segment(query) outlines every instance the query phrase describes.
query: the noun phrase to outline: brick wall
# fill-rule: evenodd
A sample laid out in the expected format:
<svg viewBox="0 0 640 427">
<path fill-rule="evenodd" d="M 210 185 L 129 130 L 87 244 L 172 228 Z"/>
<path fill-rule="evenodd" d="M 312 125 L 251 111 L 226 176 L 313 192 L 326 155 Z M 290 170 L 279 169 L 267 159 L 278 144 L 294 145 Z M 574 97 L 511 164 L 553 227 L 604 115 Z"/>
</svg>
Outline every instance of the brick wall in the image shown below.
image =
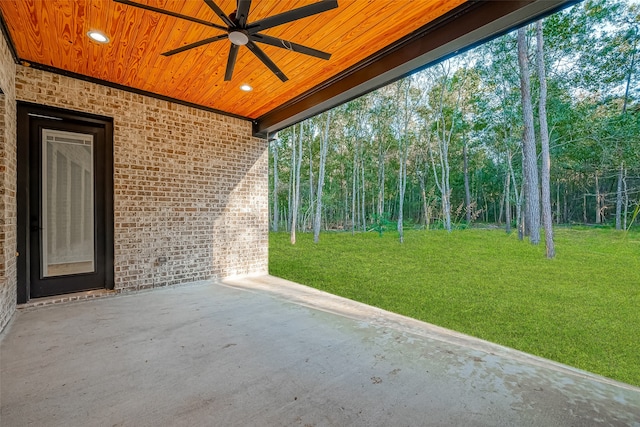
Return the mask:
<svg viewBox="0 0 640 427">
<path fill-rule="evenodd" d="M 16 302 L 16 260 L 15 256 L 16 244 L 16 114 L 15 91 L 15 74 L 16 66 L 10 53 L 4 37 L 0 34 L 0 89 L 3 93 L 0 97 L 0 332 L 4 328 L 15 310 Z"/>
<path fill-rule="evenodd" d="M 268 237 L 268 190 L 266 141 L 252 137 L 250 122 L 17 65 L 16 76 L 16 96 L 18 100 L 112 117 L 114 121 L 114 218 L 115 287 L 120 290 L 134 290 L 229 276 L 267 273 Z M 167 257 L 167 263 L 157 263 L 159 257 Z"/>
</svg>

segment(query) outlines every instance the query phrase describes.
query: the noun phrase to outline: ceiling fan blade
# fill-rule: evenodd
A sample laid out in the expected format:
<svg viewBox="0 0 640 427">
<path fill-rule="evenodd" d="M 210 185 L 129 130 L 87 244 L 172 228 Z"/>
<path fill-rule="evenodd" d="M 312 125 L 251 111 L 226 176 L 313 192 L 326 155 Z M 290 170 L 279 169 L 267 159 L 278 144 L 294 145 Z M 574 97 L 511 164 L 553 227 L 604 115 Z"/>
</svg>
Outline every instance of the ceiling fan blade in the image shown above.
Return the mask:
<svg viewBox="0 0 640 427">
<path fill-rule="evenodd" d="M 266 44 L 296 52 L 323 59 L 327 60 L 331 58 L 331 54 L 315 49 L 295 43 L 281 39 L 273 37 L 268 36 L 263 34 L 255 34 L 251 36 L 253 41 Z"/>
<path fill-rule="evenodd" d="M 256 57 L 262 61 L 282 82 L 287 82 L 288 78 L 254 42 L 250 40 L 246 45 Z"/>
<path fill-rule="evenodd" d="M 186 20 L 207 26 L 215 28 L 222 30 L 227 30 L 227 28 L 217 25 L 207 21 L 174 12 L 146 5 L 146 4 L 137 3 L 129 0 L 114 0 L 115 2 L 147 10 L 166 15 Z"/>
<path fill-rule="evenodd" d="M 227 65 L 224 80 L 229 82 L 232 78 L 237 56 L 239 50 L 239 46 L 231 43 L 231 47 L 229 53 Z"/>
<path fill-rule="evenodd" d="M 310 16 L 330 10 L 339 6 L 337 0 L 324 0 L 317 3 L 312 4 L 295 9 L 257 21 L 251 24 L 247 27 L 250 34 L 254 34 L 260 31 Z"/>
<path fill-rule="evenodd" d="M 171 56 L 175 54 L 207 44 L 220 40 L 227 38 L 229 34 L 223 34 L 217 36 L 201 40 L 197 42 L 193 43 L 162 53 L 161 55 L 166 56 Z"/>
<path fill-rule="evenodd" d="M 238 20 L 238 25 L 240 28 L 244 28 L 247 22 L 249 11 L 251 4 L 251 0 L 238 0 L 236 15 L 236 19 Z"/>
<path fill-rule="evenodd" d="M 204 0 L 204 1 L 219 17 L 228 27 L 235 27 L 235 25 L 231 20 L 213 0 Z"/>
</svg>

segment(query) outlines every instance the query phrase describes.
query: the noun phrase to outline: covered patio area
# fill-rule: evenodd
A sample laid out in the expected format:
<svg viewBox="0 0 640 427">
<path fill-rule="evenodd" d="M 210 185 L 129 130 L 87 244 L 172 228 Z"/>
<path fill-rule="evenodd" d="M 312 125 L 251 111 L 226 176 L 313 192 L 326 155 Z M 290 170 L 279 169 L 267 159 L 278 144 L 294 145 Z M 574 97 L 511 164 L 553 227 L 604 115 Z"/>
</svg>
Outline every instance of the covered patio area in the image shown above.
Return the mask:
<svg viewBox="0 0 640 427">
<path fill-rule="evenodd" d="M 266 275 L 268 270 L 268 138 L 276 132 L 399 79 L 471 47 L 572 4 L 574 0 L 364 2 L 359 0 L 270 2 L 235 1 L 93 0 L 0 1 L 0 381 L 0 426 L 303 425 L 442 425 L 539 426 L 640 425 L 640 389 Z M 58 300 L 82 300 L 45 305 L 49 297 Z M 81 267 L 72 274 L 65 267 Z"/>
<path fill-rule="evenodd" d="M 1 425 L 97 426 L 196 425 L 298 425 L 302 426 L 387 425 L 541 425 L 640 425 L 640 389 L 598 376 L 270 276 L 211 281 L 43 307 L 20 309 L 3 333 L 1 353 Z"/>
</svg>

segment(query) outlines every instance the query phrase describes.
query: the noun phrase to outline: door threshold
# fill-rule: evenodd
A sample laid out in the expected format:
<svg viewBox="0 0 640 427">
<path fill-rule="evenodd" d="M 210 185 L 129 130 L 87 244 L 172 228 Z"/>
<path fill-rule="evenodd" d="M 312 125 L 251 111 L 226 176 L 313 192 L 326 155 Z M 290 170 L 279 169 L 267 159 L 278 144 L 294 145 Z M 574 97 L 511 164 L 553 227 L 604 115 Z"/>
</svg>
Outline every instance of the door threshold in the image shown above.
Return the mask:
<svg viewBox="0 0 640 427">
<path fill-rule="evenodd" d="M 100 289 L 94 290 L 46 297 L 35 298 L 31 299 L 26 303 L 17 305 L 17 309 L 23 309 L 66 303 L 76 301 L 80 301 L 117 295 L 119 293 L 114 290 Z"/>
</svg>

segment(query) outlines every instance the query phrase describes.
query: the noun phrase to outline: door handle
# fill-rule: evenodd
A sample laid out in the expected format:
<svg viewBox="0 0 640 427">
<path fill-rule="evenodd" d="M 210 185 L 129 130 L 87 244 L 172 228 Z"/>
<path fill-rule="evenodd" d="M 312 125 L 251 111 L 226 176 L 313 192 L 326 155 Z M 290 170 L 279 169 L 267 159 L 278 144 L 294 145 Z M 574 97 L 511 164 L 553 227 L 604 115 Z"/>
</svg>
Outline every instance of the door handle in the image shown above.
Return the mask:
<svg viewBox="0 0 640 427">
<path fill-rule="evenodd" d="M 40 227 L 36 225 L 37 226 L 31 226 L 30 231 L 33 232 L 37 232 L 41 230 L 45 230 L 44 229 L 43 227 Z"/>
</svg>

